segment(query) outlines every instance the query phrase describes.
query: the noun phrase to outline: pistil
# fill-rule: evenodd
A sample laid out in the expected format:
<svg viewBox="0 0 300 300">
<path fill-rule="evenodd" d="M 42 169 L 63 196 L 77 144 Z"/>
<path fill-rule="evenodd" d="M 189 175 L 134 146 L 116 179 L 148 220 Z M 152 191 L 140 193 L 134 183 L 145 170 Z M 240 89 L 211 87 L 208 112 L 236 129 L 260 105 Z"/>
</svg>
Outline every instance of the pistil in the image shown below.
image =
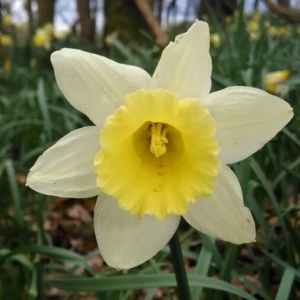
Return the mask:
<svg viewBox="0 0 300 300">
<path fill-rule="evenodd" d="M 164 154 L 165 154 L 166 150 L 167 150 L 166 145 L 168 143 L 168 139 L 166 137 L 167 132 L 167 128 L 165 124 L 159 122 L 157 123 L 151 123 L 151 137 L 150 152 L 152 153 L 158 158 Z"/>
</svg>

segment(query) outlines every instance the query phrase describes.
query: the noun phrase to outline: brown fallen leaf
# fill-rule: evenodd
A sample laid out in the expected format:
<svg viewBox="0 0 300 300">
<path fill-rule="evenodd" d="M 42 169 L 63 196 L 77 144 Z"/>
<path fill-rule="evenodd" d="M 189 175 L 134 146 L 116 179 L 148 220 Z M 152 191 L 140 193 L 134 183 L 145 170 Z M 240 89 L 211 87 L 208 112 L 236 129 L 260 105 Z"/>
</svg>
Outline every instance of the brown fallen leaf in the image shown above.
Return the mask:
<svg viewBox="0 0 300 300">
<path fill-rule="evenodd" d="M 87 223 L 92 221 L 92 218 L 90 214 L 82 205 L 78 204 L 75 204 L 73 205 L 67 209 L 67 215 L 72 218 L 78 219 L 82 221 Z"/>
</svg>

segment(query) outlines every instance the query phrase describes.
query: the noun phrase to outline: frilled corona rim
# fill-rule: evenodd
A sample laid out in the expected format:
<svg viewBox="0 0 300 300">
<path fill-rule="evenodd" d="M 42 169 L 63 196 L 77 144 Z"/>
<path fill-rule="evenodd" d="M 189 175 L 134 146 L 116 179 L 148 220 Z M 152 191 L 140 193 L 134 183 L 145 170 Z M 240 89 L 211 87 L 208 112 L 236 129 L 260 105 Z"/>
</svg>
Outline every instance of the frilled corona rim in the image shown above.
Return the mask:
<svg viewBox="0 0 300 300">
<path fill-rule="evenodd" d="M 150 91 L 142 89 L 127 96 L 125 101 L 125 105 L 120 107 L 115 114 L 107 119 L 100 133 L 100 141 L 101 149 L 94 159 L 94 168 L 97 174 L 97 184 L 104 192 L 117 200 L 121 208 L 141 218 L 146 214 L 153 215 L 162 221 L 169 214 L 183 215 L 187 210 L 190 202 L 195 202 L 197 197 L 205 197 L 212 194 L 215 182 L 220 166 L 217 156 L 219 152 L 218 144 L 215 136 L 216 130 L 214 121 L 205 106 L 197 99 L 189 98 L 180 100 L 178 95 L 161 89 Z"/>
</svg>

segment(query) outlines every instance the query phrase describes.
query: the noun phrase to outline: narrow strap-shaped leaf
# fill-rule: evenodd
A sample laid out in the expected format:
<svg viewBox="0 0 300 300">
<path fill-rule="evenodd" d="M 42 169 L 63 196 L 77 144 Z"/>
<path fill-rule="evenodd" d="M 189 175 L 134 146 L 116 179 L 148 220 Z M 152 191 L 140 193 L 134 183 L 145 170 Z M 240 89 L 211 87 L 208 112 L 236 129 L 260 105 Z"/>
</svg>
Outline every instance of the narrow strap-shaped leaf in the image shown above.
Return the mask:
<svg viewBox="0 0 300 300">
<path fill-rule="evenodd" d="M 61 289 L 73 291 L 85 291 L 96 292 L 110 291 L 134 289 L 139 289 L 161 287 L 175 287 L 176 283 L 175 274 L 154 274 L 152 275 L 135 275 L 117 276 L 102 278 L 78 278 L 55 280 L 46 280 L 45 284 Z M 214 278 L 209 278 L 205 276 L 193 275 L 188 275 L 189 284 L 190 286 L 206 288 L 223 291 L 228 293 L 233 294 L 248 300 L 255 300 L 255 298 L 246 292 L 231 284 Z"/>
<path fill-rule="evenodd" d="M 200 252 L 195 269 L 195 275 L 199 275 L 206 276 L 208 275 L 213 254 L 205 245 L 203 245 Z M 194 300 L 199 300 L 203 289 L 202 287 L 194 287 L 191 289 L 192 299 Z M 214 239 L 210 237 L 207 238 L 210 238 L 212 243 L 214 243 Z"/>
<path fill-rule="evenodd" d="M 294 281 L 295 273 L 293 269 L 289 268 L 287 268 L 284 272 L 275 300 L 285 300 L 289 299 L 289 295 Z"/>
</svg>

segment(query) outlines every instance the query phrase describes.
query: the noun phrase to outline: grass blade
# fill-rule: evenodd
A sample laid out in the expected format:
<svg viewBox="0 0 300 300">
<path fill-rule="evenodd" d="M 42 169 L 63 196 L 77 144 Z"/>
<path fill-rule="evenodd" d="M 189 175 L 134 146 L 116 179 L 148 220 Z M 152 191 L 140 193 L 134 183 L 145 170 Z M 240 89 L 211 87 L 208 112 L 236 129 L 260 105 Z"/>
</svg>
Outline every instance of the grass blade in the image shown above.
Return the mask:
<svg viewBox="0 0 300 300">
<path fill-rule="evenodd" d="M 175 287 L 176 285 L 175 274 L 155 274 L 153 275 L 134 275 L 118 276 L 102 278 L 81 278 L 54 280 L 47 280 L 45 284 L 61 289 L 73 291 L 85 291 L 96 292 L 136 289 L 163 287 Z M 188 275 L 188 278 L 190 286 L 206 288 L 223 291 L 232 294 L 236 295 L 248 300 L 255 300 L 255 298 L 249 294 L 233 285 L 223 281 L 213 278 L 209 278 L 205 276 L 193 275 Z"/>
<path fill-rule="evenodd" d="M 252 158 L 251 161 L 251 166 L 254 172 L 260 181 L 268 196 L 275 210 L 277 216 L 283 229 L 285 236 L 285 238 L 288 234 L 286 227 L 286 225 L 282 216 L 281 209 L 279 205 L 275 195 L 271 187 L 271 185 L 256 160 Z"/>
<path fill-rule="evenodd" d="M 203 243 L 203 245 L 200 252 L 198 260 L 196 265 L 194 274 L 196 275 L 207 276 L 209 272 L 211 262 L 213 255 L 213 254 Z M 193 300 L 199 300 L 203 290 L 203 288 L 202 287 L 198 288 L 199 287 L 195 287 L 191 288 L 191 295 Z M 212 243 L 214 242 L 214 239 L 209 237 Z"/>
<path fill-rule="evenodd" d="M 14 206 L 14 216 L 15 220 L 18 225 L 18 226 L 23 227 L 24 223 L 23 218 L 21 199 L 20 195 L 16 178 L 16 176 L 12 160 L 8 159 L 5 162 L 5 166 L 7 174 L 13 200 Z"/>
<path fill-rule="evenodd" d="M 41 78 L 38 80 L 37 97 L 38 101 L 41 111 L 43 119 L 44 125 L 45 130 L 49 141 L 52 141 L 52 124 L 50 116 L 49 111 L 47 100 L 45 92 L 44 83 L 44 82 Z"/>
<path fill-rule="evenodd" d="M 290 292 L 293 284 L 295 275 L 294 270 L 287 268 L 284 272 L 283 277 L 280 284 L 279 289 L 276 296 L 275 300 L 287 300 L 289 297 Z"/>
<path fill-rule="evenodd" d="M 7 259 L 7 257 L 15 255 L 20 253 L 41 254 L 47 255 L 54 259 L 66 262 L 70 262 L 84 267 L 87 269 L 89 269 L 87 265 L 85 257 L 82 256 L 72 251 L 56 247 L 50 246 L 44 246 L 33 245 L 29 246 L 23 246 L 18 248 L 11 252 L 2 259 Z"/>
<path fill-rule="evenodd" d="M 242 283 L 248 288 L 253 291 L 263 299 L 266 300 L 272 300 L 273 298 L 261 287 L 255 283 L 249 280 L 245 277 L 242 275 L 241 275 L 234 271 L 231 272 L 232 277 L 236 279 Z"/>
<path fill-rule="evenodd" d="M 269 258 L 274 261 L 274 262 L 280 266 L 285 269 L 290 269 L 294 272 L 294 276 L 296 276 L 299 281 L 300 279 L 300 271 L 293 268 L 287 263 L 283 261 L 279 258 L 272 254 L 268 252 L 263 250 L 262 252 Z"/>
</svg>

